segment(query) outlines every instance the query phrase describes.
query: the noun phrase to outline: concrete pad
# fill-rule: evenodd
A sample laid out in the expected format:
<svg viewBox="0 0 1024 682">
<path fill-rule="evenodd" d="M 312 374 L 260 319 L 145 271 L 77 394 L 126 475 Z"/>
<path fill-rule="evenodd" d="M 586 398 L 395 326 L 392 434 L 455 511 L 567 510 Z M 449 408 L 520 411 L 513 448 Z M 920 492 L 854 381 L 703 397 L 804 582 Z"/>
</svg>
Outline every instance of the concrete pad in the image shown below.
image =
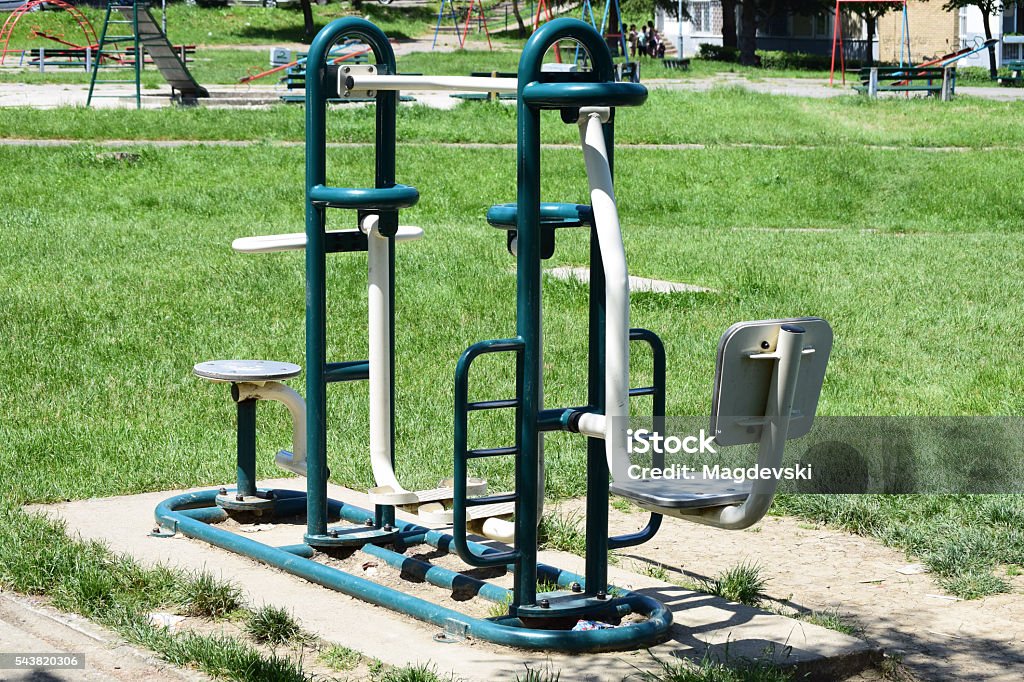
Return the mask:
<svg viewBox="0 0 1024 682">
<path fill-rule="evenodd" d="M 785 665 L 794 665 L 814 679 L 834 679 L 854 673 L 879 660 L 881 652 L 863 641 L 822 628 L 726 601 L 613 567 L 609 571 L 612 583 L 659 599 L 672 609 L 675 621 L 669 641 L 646 652 L 623 652 L 574 656 L 525 652 L 474 641 L 443 645 L 432 640 L 439 628 L 416 621 L 307 582 L 254 561 L 184 537 L 156 538 L 148 536 L 153 527 L 153 511 L 158 503 L 182 490 L 122 497 L 87 500 L 32 508 L 63 521 L 82 538 L 104 541 L 115 551 L 132 555 L 146 565 L 164 564 L 188 570 L 208 569 L 243 586 L 250 604 L 270 603 L 290 609 L 306 628 L 324 638 L 394 665 L 432 661 L 441 672 L 454 672 L 459 678 L 469 680 L 511 679 L 527 667 L 560 669 L 562 681 L 622 679 L 641 670 L 657 670 L 657 661 L 678 657 L 703 658 L 707 653 L 720 658 L 763 658 L 768 656 Z M 271 545 L 300 543 L 303 527 L 283 524 L 260 524 L 260 530 L 246 535 Z M 559 552 L 542 552 L 542 562 L 582 573 L 582 558 Z M 366 508 L 370 506 L 365 494 L 332 485 L 328 487 L 331 498 Z M 299 478 L 260 482 L 263 487 L 303 490 L 305 482 Z"/>
</svg>

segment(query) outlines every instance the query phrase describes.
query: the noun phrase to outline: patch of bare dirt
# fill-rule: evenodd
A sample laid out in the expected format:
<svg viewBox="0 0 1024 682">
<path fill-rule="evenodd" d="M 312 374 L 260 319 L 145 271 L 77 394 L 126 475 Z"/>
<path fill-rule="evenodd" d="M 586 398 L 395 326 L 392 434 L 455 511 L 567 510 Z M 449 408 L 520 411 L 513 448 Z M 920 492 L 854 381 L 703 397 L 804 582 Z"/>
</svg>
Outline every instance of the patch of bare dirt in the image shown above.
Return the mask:
<svg viewBox="0 0 1024 682">
<path fill-rule="evenodd" d="M 654 541 L 618 552 L 623 568 L 643 574 L 663 566 L 671 581 L 709 579 L 742 562 L 757 563 L 768 578 L 767 594 L 781 611 L 836 611 L 845 622 L 859 629 L 859 636 L 884 647 L 916 680 L 974 680 L 990 682 L 1020 682 L 1024 677 L 1024 576 L 1011 578 L 1015 592 L 971 601 L 960 600 L 943 592 L 930 575 L 907 568 L 915 562 L 902 552 L 869 539 L 787 518 L 768 517 L 748 531 L 725 531 L 674 519 L 666 519 Z M 610 511 L 610 533 L 632 532 L 646 524 L 646 513 L 634 507 L 628 513 L 614 508 Z M 583 500 L 572 500 L 559 506 L 561 512 L 583 512 Z"/>
</svg>

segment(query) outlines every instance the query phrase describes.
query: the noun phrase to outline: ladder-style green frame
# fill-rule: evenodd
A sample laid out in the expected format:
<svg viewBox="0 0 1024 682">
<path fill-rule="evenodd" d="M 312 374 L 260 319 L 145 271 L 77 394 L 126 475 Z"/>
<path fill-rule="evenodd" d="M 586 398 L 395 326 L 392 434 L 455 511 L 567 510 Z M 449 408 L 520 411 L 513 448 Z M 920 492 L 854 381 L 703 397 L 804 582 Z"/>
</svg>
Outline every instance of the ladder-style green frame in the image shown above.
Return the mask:
<svg viewBox="0 0 1024 682">
<path fill-rule="evenodd" d="M 132 95 L 96 94 L 96 84 L 121 84 L 134 83 L 135 90 L 134 97 L 137 110 L 141 108 L 141 73 L 144 56 L 139 38 L 138 18 L 139 4 L 136 0 L 111 0 L 107 3 L 103 26 L 96 54 L 93 60 L 87 103 L 90 107 L 94 98 L 124 98 Z M 134 55 L 133 74 L 133 82 L 126 79 L 99 79 L 100 69 L 106 49 L 109 45 L 115 46 L 113 51 L 124 55 L 124 50 L 116 46 L 131 41 Z M 120 26 L 131 26 L 131 35 L 109 35 L 111 25 Z M 131 11 L 131 19 L 111 19 L 111 14 L 130 7 Z"/>
</svg>

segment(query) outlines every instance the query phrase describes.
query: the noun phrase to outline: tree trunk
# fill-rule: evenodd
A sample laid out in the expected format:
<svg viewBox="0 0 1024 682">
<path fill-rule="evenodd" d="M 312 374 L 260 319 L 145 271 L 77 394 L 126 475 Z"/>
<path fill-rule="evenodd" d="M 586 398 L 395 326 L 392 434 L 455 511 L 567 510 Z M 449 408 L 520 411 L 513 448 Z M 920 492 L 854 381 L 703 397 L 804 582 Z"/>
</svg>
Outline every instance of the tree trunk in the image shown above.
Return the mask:
<svg viewBox="0 0 1024 682">
<path fill-rule="evenodd" d="M 740 59 L 740 64 L 751 66 L 756 65 L 757 61 L 756 52 L 757 8 L 755 0 L 744 0 L 741 5 L 740 33 L 739 37 Z"/>
<path fill-rule="evenodd" d="M 877 25 L 877 16 L 873 14 L 868 13 L 865 18 L 867 33 L 867 46 L 865 64 L 868 68 L 874 66 L 873 51 L 873 46 Z"/>
<path fill-rule="evenodd" d="M 301 0 L 300 3 L 304 19 L 304 27 L 305 35 L 310 38 L 314 37 L 315 29 L 310 0 Z"/>
<path fill-rule="evenodd" d="M 990 23 L 990 14 L 984 6 L 979 6 L 983 22 L 984 29 L 984 33 L 986 40 L 991 40 L 992 34 Z M 990 45 L 988 48 L 990 71 L 990 76 L 994 81 L 997 77 L 997 71 L 995 45 Z"/>
<path fill-rule="evenodd" d="M 520 38 L 527 36 L 527 30 L 519 6 L 519 0 L 512 0 L 512 11 L 518 25 L 518 34 Z"/>
<path fill-rule="evenodd" d="M 606 36 L 609 34 L 618 34 L 622 33 L 621 20 L 619 13 L 619 6 L 618 1 L 610 4 L 609 21 L 606 30 Z M 605 38 L 613 56 L 618 56 L 622 48 L 622 37 L 617 39 Z"/>
<path fill-rule="evenodd" d="M 737 40 L 736 9 L 737 0 L 722 0 L 721 4 L 722 10 L 722 33 L 723 47 L 732 48 L 737 48 L 738 44 Z"/>
</svg>

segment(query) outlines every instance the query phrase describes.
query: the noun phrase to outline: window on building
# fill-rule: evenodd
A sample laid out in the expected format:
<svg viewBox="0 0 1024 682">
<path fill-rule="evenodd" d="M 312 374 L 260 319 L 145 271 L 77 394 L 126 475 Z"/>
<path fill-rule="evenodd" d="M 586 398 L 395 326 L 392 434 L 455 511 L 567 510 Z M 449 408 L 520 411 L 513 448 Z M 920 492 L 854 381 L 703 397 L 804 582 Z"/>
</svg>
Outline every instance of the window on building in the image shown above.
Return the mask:
<svg viewBox="0 0 1024 682">
<path fill-rule="evenodd" d="M 1003 15 L 1003 34 L 1024 34 L 1024 7 L 1020 4 L 1008 4 L 1004 6 Z"/>
<path fill-rule="evenodd" d="M 831 37 L 833 28 L 834 19 L 834 15 L 830 10 L 829 12 L 817 15 L 814 18 L 814 29 L 816 37 Z"/>
<path fill-rule="evenodd" d="M 809 38 L 813 37 L 814 29 L 814 22 L 811 16 L 794 15 L 792 18 L 792 37 Z"/>
<path fill-rule="evenodd" d="M 711 2 L 706 0 L 696 0 L 689 3 L 688 7 L 691 18 L 694 33 L 708 33 L 712 31 L 711 22 Z"/>
</svg>

